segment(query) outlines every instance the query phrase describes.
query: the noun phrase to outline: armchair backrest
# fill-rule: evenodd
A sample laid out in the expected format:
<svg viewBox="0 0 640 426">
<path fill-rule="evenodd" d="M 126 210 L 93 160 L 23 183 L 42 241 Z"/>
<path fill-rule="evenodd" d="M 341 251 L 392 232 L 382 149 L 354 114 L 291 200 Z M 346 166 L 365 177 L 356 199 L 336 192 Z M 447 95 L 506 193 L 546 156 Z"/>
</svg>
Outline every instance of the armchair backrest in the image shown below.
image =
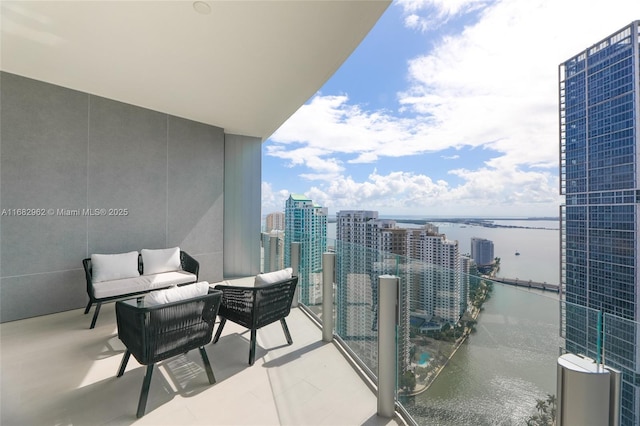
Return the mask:
<svg viewBox="0 0 640 426">
<path fill-rule="evenodd" d="M 289 313 L 298 281 L 298 276 L 293 276 L 292 278 L 274 283 L 253 287 L 226 285 L 216 285 L 215 289 L 223 290 L 223 300 L 220 309 L 220 314 L 231 321 L 251 329 L 259 328 L 286 317 Z"/>
<path fill-rule="evenodd" d="M 254 327 L 259 328 L 284 318 L 289 315 L 295 291 L 298 281 L 298 277 L 294 276 L 287 280 L 271 284 L 256 287 L 256 291 L 254 305 Z"/>
<path fill-rule="evenodd" d="M 118 336 L 140 364 L 148 365 L 205 345 L 211 341 L 214 326 L 222 298 L 222 292 L 213 290 L 207 295 L 160 305 L 145 306 L 134 299 L 116 302 L 116 314 L 118 329 Z"/>
</svg>

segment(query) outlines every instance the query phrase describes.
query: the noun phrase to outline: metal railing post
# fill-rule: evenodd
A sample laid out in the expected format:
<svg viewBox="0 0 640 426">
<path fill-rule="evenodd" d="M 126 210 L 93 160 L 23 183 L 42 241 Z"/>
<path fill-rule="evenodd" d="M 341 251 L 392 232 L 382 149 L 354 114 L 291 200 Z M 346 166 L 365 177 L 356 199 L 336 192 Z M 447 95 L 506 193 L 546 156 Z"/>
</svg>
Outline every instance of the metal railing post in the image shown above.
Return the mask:
<svg viewBox="0 0 640 426">
<path fill-rule="evenodd" d="M 322 274 L 323 281 L 322 302 L 322 340 L 325 342 L 331 342 L 333 339 L 333 331 L 334 327 L 333 320 L 333 289 L 335 273 L 335 253 L 325 252 L 322 256 L 323 273 Z"/>
<path fill-rule="evenodd" d="M 398 319 L 398 301 L 399 277 L 390 275 L 380 275 L 378 282 L 378 386 L 377 415 L 389 418 L 394 417 L 395 409 L 395 402 L 397 367 L 397 358 L 396 354 L 397 348 L 396 334 Z"/>
<path fill-rule="evenodd" d="M 301 242 L 291 242 L 291 265 L 293 272 L 292 272 L 294 276 L 298 276 L 298 284 L 296 288 L 292 304 L 292 307 L 298 307 L 300 282 L 303 278 L 299 276 L 299 266 L 300 260 Z"/>
</svg>

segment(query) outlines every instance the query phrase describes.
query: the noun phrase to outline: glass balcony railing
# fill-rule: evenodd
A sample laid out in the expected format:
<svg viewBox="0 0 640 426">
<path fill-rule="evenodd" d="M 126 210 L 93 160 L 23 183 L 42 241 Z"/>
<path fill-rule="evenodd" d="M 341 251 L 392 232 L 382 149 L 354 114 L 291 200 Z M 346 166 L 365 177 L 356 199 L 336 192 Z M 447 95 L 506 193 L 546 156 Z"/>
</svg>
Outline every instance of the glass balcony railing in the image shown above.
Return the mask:
<svg viewBox="0 0 640 426">
<path fill-rule="evenodd" d="M 635 354 L 632 343 L 639 330 L 636 323 L 560 301 L 557 287 L 546 285 L 546 290 L 536 288 L 536 283 L 525 282 L 506 284 L 467 269 L 453 260 L 454 268 L 447 268 L 337 240 L 311 241 L 301 239 L 298 268 L 300 304 L 323 322 L 323 283 L 329 278 L 332 291 L 331 311 L 334 337 L 341 341 L 375 383 L 379 374 L 378 295 L 380 276 L 397 277 L 398 284 L 395 335 L 395 401 L 418 425 L 503 424 L 526 424 L 527 420 L 555 404 L 557 361 L 565 349 L 622 370 L 623 382 L 635 378 Z M 323 254 L 313 247 L 324 247 L 331 254 L 333 271 L 326 271 L 322 264 Z"/>
</svg>

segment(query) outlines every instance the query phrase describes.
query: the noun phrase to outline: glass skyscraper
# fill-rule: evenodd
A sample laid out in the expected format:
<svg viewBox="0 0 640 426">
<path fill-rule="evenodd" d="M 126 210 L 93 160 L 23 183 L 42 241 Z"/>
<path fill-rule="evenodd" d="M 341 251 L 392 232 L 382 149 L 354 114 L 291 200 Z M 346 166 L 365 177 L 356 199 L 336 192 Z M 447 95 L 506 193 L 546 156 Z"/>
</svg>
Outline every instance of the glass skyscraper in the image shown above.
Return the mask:
<svg viewBox="0 0 640 426">
<path fill-rule="evenodd" d="M 298 287 L 299 291 L 299 300 L 306 305 L 313 305 L 321 293 L 322 255 L 327 249 L 327 219 L 328 209 L 320 206 L 304 195 L 296 194 L 291 194 L 285 205 L 284 266 L 291 266 L 291 242 L 300 242 L 299 277 Z"/>
<path fill-rule="evenodd" d="M 621 425 L 640 425 L 640 370 L 638 366 L 640 339 L 637 323 L 640 315 L 640 289 L 638 285 L 638 258 L 640 247 L 639 231 L 640 175 L 639 126 L 640 90 L 639 21 L 635 21 L 559 65 L 560 125 L 560 191 L 565 197 L 565 205 L 561 206 L 562 272 L 562 331 L 567 351 L 585 355 L 595 359 L 604 359 L 604 363 L 623 372 L 621 403 Z"/>
</svg>

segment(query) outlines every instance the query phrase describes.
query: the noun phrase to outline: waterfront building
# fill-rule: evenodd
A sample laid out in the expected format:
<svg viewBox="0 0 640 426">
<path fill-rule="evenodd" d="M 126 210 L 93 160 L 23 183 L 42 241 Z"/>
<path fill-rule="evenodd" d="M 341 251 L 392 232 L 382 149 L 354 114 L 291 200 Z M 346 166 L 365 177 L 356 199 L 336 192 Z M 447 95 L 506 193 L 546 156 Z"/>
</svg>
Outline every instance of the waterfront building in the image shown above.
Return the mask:
<svg viewBox="0 0 640 426">
<path fill-rule="evenodd" d="M 431 314 L 451 324 L 456 324 L 466 309 L 466 302 L 463 289 L 463 279 L 458 242 L 448 240 L 444 234 L 440 234 L 437 227 L 432 225 L 417 229 L 406 229 L 408 249 L 408 257 L 421 261 L 414 266 L 411 290 L 411 307 L 413 311 Z"/>
<path fill-rule="evenodd" d="M 285 216 L 283 212 L 274 212 L 268 214 L 265 221 L 266 225 L 265 232 L 269 232 L 273 230 L 284 230 Z"/>
<path fill-rule="evenodd" d="M 398 340 L 409 342 L 410 313 L 416 313 L 425 318 L 436 318 L 443 323 L 456 324 L 467 308 L 468 290 L 468 279 L 469 261 L 462 262 L 457 241 L 447 240 L 445 235 L 439 233 L 436 226 L 428 224 L 418 229 L 398 228 L 394 220 L 380 220 L 376 211 L 351 210 L 337 212 L 336 246 L 340 255 L 336 258 L 337 306 L 336 330 L 339 334 L 351 337 L 360 357 L 368 363 L 373 363 L 376 358 L 374 343 L 369 337 L 375 324 L 375 308 L 377 300 L 377 277 L 382 274 L 391 273 L 401 277 L 400 304 L 407 307 L 399 310 L 400 314 L 398 332 Z M 398 345 L 402 352 L 398 354 L 401 368 L 409 365 L 410 358 L 405 345 Z M 361 300 L 370 301 L 370 305 L 362 306 Z"/>
<path fill-rule="evenodd" d="M 285 250 L 284 262 L 285 266 L 291 265 L 291 242 L 300 242 L 299 277 L 298 287 L 301 303 L 314 305 L 321 296 L 322 254 L 327 250 L 327 217 L 328 209 L 320 206 L 304 195 L 291 193 L 285 204 L 285 234 L 284 238 Z"/>
<path fill-rule="evenodd" d="M 374 249 L 376 226 L 378 215 L 377 211 L 350 210 L 336 212 L 336 250 L 338 254 L 336 258 L 336 333 L 342 336 L 369 368 L 374 369 L 377 364 L 377 334 L 376 323 L 377 319 L 375 309 L 377 305 L 377 277 L 373 266 L 378 259 L 377 254 Z"/>
<path fill-rule="evenodd" d="M 640 96 L 639 21 L 636 21 L 580 52 L 559 65 L 560 172 L 560 193 L 565 196 L 565 203 L 561 208 L 561 239 L 562 332 L 567 351 L 598 359 L 604 353 L 606 365 L 622 370 L 621 425 L 636 425 L 640 423 L 640 369 L 638 364 L 640 336 L 637 324 L 640 312 L 640 289 L 638 283 L 640 175 L 640 116 L 638 100 Z M 599 336 L 598 312 L 604 313 L 604 336 Z M 604 341 L 604 351 L 595 342 Z"/>
<path fill-rule="evenodd" d="M 479 266 L 486 266 L 491 265 L 494 261 L 494 246 L 493 241 L 484 238 L 473 237 L 471 240 L 471 257 L 475 262 Z"/>
<path fill-rule="evenodd" d="M 460 311 L 464 314 L 469 308 L 469 292 L 470 276 L 471 268 L 473 261 L 469 256 L 460 255 L 461 283 Z"/>
<path fill-rule="evenodd" d="M 410 312 L 411 290 L 413 286 L 412 265 L 408 250 L 409 246 L 407 230 L 398 228 L 394 220 L 380 220 L 375 223 L 374 243 L 375 251 L 381 254 L 376 266 L 384 271 L 400 277 L 397 341 L 401 343 L 398 346 L 398 365 L 400 372 L 405 372 L 410 364 Z M 381 275 L 380 271 L 375 275 Z"/>
</svg>

